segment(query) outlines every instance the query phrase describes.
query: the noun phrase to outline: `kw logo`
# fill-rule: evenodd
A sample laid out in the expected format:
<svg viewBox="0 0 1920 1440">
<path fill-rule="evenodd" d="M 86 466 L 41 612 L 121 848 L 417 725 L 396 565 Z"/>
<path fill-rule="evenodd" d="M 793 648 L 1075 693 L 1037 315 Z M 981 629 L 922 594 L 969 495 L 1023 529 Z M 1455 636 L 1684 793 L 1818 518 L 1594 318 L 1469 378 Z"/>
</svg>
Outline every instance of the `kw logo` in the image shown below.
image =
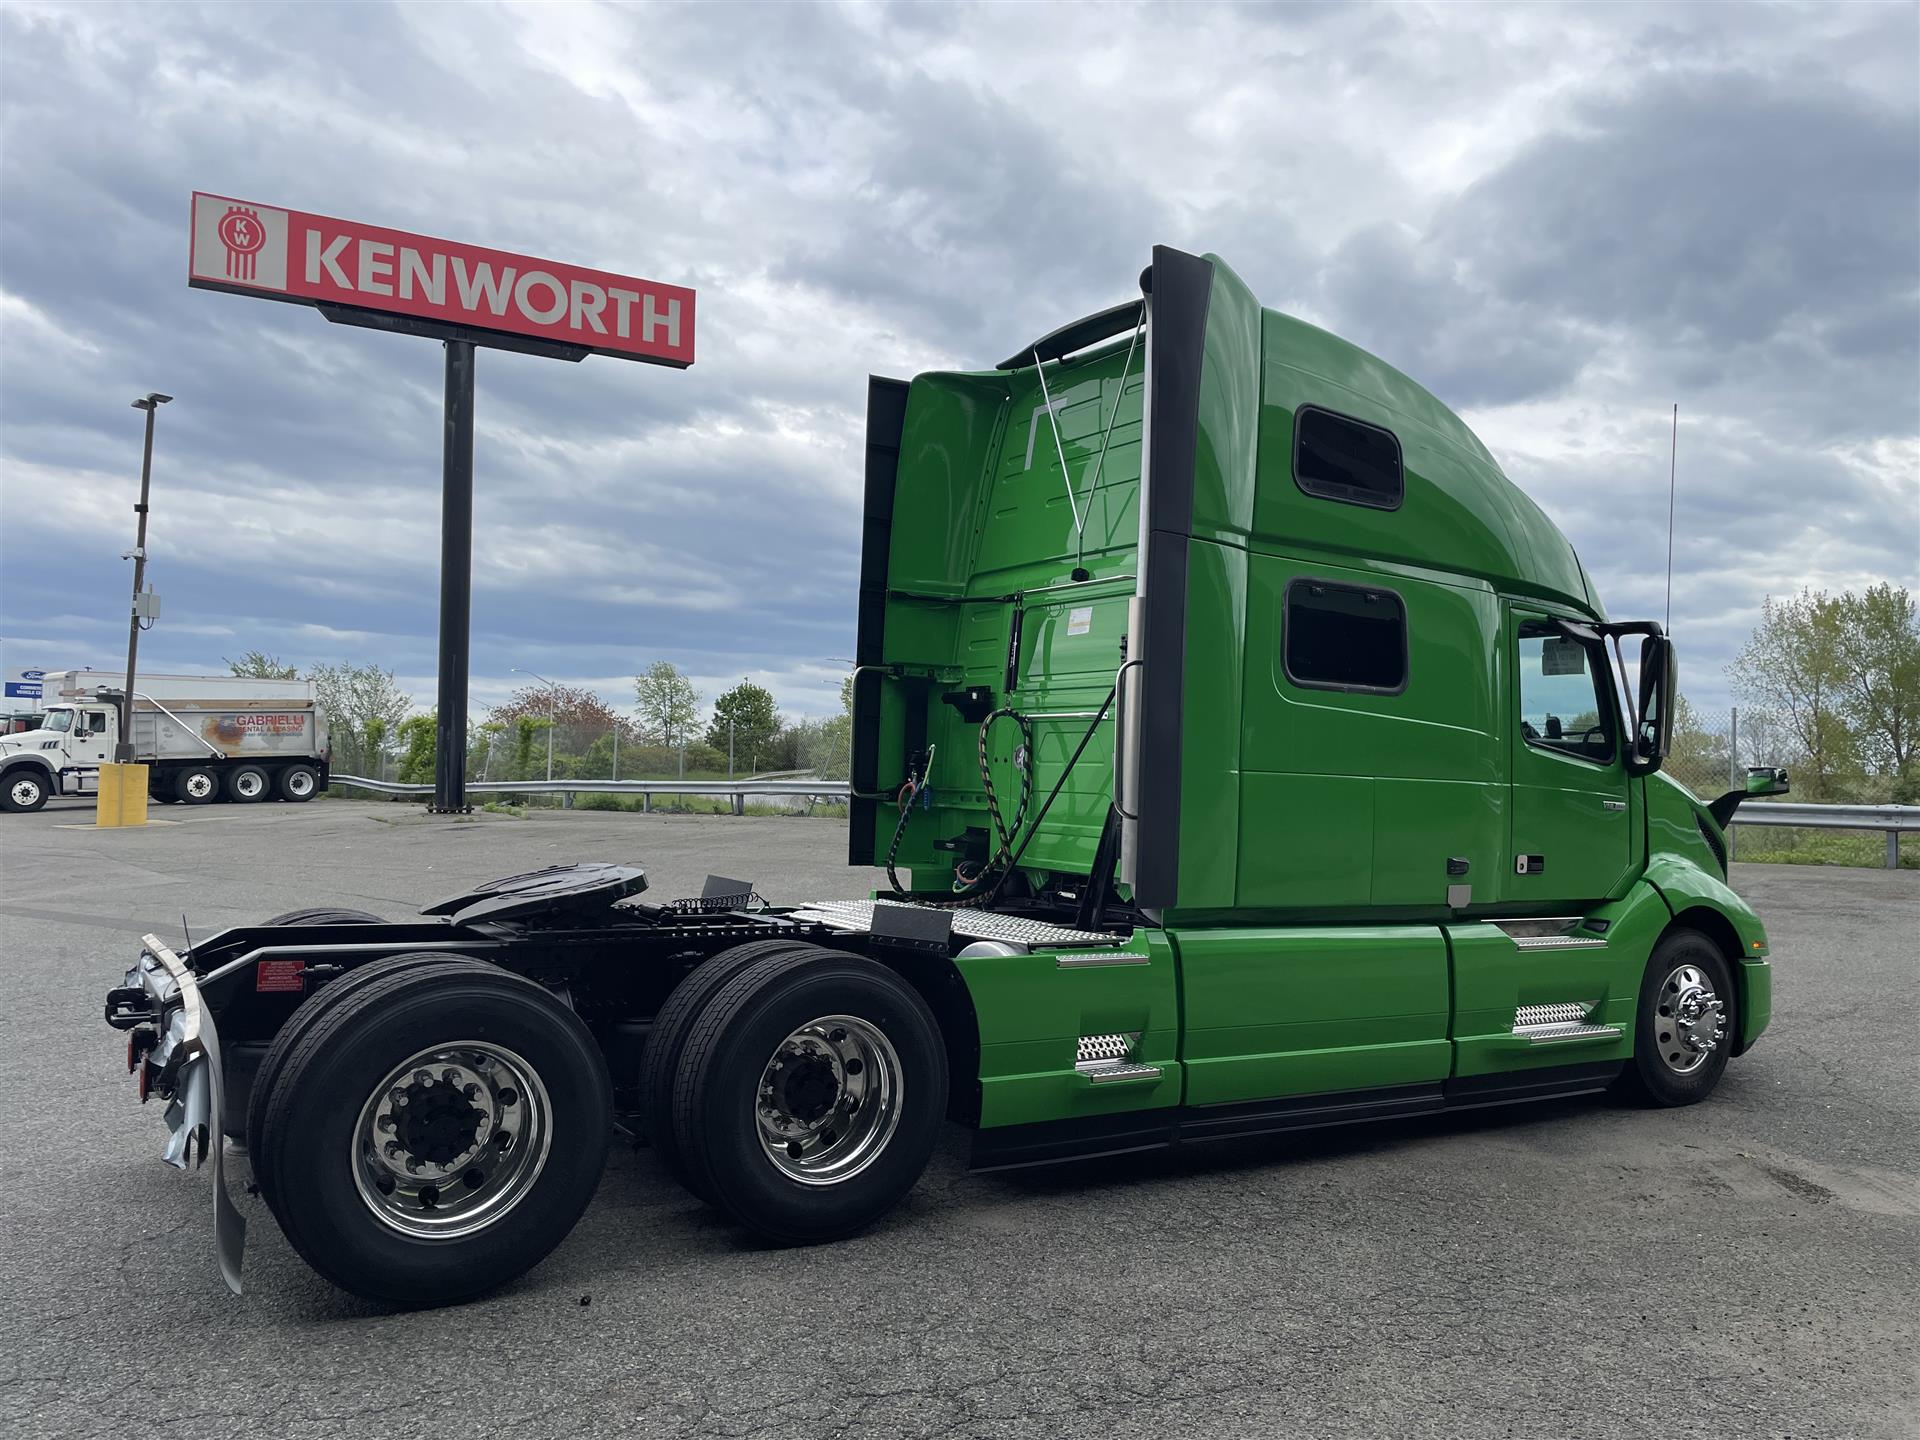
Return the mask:
<svg viewBox="0 0 1920 1440">
<path fill-rule="evenodd" d="M 219 237 L 226 249 L 226 273 L 231 278 L 249 281 L 255 278 L 256 258 L 265 243 L 266 233 L 256 210 L 231 205 L 219 221 L 217 229 Z"/>
</svg>

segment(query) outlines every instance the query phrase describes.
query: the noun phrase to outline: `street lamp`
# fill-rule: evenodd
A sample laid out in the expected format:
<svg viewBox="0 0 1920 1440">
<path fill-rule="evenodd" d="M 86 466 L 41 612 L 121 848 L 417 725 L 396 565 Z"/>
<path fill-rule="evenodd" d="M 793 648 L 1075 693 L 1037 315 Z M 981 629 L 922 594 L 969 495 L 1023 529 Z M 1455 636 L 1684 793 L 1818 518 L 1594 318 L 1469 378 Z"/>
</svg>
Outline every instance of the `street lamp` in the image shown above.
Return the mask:
<svg viewBox="0 0 1920 1440">
<path fill-rule="evenodd" d="M 516 667 L 510 667 L 510 673 L 522 673 L 545 684 L 549 691 L 546 778 L 549 783 L 553 777 L 553 747 L 555 683 L 534 672 Z"/>
<path fill-rule="evenodd" d="M 116 763 L 132 764 L 135 754 L 133 739 L 133 714 L 138 635 L 140 631 L 140 596 L 144 577 L 151 464 L 156 413 L 159 406 L 170 402 L 173 397 L 155 391 L 131 402 L 132 407 L 145 411 L 145 429 L 140 496 L 136 509 L 137 519 L 136 546 L 131 553 L 135 563 L 130 621 L 126 683 L 121 708 L 120 735 L 115 754 Z"/>
</svg>

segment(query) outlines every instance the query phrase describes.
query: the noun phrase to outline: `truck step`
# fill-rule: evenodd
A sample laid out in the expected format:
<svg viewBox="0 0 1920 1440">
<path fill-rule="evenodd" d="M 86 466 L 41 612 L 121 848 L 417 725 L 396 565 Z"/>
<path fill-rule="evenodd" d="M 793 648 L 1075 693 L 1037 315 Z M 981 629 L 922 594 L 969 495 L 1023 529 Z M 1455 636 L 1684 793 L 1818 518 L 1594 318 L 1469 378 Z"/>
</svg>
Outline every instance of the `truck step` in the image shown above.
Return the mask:
<svg viewBox="0 0 1920 1440">
<path fill-rule="evenodd" d="M 1162 1073 L 1162 1066 L 1140 1063 L 1133 1056 L 1140 1037 L 1138 1032 L 1115 1032 L 1081 1037 L 1077 1043 L 1076 1071 L 1093 1084 L 1109 1084 L 1136 1081 L 1157 1081 Z"/>
<path fill-rule="evenodd" d="M 1518 1039 L 1524 1039 L 1531 1045 L 1589 1041 L 1618 1038 L 1621 1033 L 1619 1026 L 1592 1022 L 1591 1016 L 1593 1008 L 1576 1002 L 1521 1006 L 1517 1009 L 1512 1033 Z"/>
<path fill-rule="evenodd" d="M 1588 948 L 1605 948 L 1608 942 L 1599 936 L 1576 933 L 1582 922 L 1580 915 L 1534 919 L 1510 920 L 1493 922 L 1520 950 L 1543 951 Z"/>
<path fill-rule="evenodd" d="M 1599 947 L 1604 948 L 1608 943 L 1604 938 L 1566 935 L 1551 935 L 1547 936 L 1512 936 L 1516 948 L 1529 951 L 1544 950 L 1557 950 Z"/>
<path fill-rule="evenodd" d="M 1075 1070 L 1091 1083 L 1097 1085 L 1134 1081 L 1157 1081 L 1162 1075 L 1162 1067 L 1122 1059 L 1078 1063 Z"/>
</svg>

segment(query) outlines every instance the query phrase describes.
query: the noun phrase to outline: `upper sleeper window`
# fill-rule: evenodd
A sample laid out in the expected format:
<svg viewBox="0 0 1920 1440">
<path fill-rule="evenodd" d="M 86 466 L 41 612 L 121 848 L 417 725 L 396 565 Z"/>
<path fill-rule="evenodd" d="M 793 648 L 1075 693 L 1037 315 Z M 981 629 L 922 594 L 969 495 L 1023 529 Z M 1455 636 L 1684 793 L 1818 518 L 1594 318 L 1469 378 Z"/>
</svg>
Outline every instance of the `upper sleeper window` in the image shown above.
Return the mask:
<svg viewBox="0 0 1920 1440">
<path fill-rule="evenodd" d="M 1311 495 L 1375 508 L 1398 509 L 1404 496 L 1401 449 L 1396 437 L 1388 430 L 1313 407 L 1301 407 L 1295 417 L 1294 474 L 1300 489 Z"/>
<path fill-rule="evenodd" d="M 1301 578 L 1288 585 L 1285 602 L 1283 658 L 1287 678 L 1302 687 L 1394 694 L 1404 690 L 1407 679 L 1407 635 L 1404 605 L 1399 596 L 1388 590 L 1339 585 Z"/>
</svg>

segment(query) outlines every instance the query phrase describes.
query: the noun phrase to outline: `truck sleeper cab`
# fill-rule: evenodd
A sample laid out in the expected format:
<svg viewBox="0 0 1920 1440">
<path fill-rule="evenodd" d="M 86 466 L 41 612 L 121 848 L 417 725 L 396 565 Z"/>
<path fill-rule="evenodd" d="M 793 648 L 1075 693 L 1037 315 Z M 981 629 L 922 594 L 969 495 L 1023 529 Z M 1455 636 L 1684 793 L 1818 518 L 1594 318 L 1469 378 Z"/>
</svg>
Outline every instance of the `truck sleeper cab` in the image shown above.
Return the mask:
<svg viewBox="0 0 1920 1440">
<path fill-rule="evenodd" d="M 585 1207 L 615 1115 L 691 1190 L 764 1238 L 802 1244 L 850 1234 L 898 1201 L 921 1174 L 942 1117 L 975 1129 L 974 1164 L 994 1168 L 1625 1086 L 1657 1105 L 1699 1101 L 1767 1025 L 1771 1001 L 1765 932 L 1727 883 L 1723 825 L 1738 795 L 1704 806 L 1660 772 L 1676 682 L 1671 645 L 1651 622 L 1609 622 L 1571 546 L 1440 402 L 1371 355 L 1257 303 L 1224 262 L 1158 248 L 1139 297 L 1045 336 L 990 371 L 870 382 L 849 861 L 884 867 L 891 888 L 867 899 L 760 906 L 749 883 L 712 879 L 704 896 L 654 905 L 637 868 L 572 866 L 496 883 L 401 922 L 320 910 L 210 937 L 179 957 L 154 938 L 108 1005 L 143 1087 L 170 1096 L 176 1161 L 223 1131 L 245 1137 L 260 1194 L 303 1256 L 347 1289 L 417 1304 L 474 1294 L 538 1262 Z M 238 1217 L 222 1212 L 222 1256 L 238 1286 Z"/>
</svg>

